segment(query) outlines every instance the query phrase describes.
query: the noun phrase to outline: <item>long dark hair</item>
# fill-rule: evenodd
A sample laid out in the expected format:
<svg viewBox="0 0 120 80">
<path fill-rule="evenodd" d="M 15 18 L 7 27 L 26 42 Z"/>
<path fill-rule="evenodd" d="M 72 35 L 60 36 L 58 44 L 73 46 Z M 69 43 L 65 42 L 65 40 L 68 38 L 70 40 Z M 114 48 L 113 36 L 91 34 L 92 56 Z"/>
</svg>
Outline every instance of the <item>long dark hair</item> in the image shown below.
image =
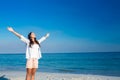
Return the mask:
<svg viewBox="0 0 120 80">
<path fill-rule="evenodd" d="M 30 40 L 29 47 L 32 47 L 30 46 L 34 44 L 34 43 L 31 38 L 30 35 L 34 32 L 30 32 L 28 35 L 28 39 Z M 36 38 L 34 38 L 35 42 L 39 45 L 40 48 L 40 45 L 38 41 L 37 42 Z"/>
</svg>

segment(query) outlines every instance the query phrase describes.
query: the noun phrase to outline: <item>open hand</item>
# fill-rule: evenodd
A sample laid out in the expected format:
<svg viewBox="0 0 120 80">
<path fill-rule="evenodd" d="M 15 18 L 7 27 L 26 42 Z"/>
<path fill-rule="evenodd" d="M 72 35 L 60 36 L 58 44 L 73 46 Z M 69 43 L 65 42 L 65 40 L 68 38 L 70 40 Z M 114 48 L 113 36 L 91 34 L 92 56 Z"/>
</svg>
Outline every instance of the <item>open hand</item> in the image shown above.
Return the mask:
<svg viewBox="0 0 120 80">
<path fill-rule="evenodd" d="M 8 27 L 7 29 L 11 32 L 13 32 L 14 31 L 12 27 Z"/>
<path fill-rule="evenodd" d="M 49 37 L 50 33 L 48 33 L 47 32 L 46 37 Z"/>
</svg>

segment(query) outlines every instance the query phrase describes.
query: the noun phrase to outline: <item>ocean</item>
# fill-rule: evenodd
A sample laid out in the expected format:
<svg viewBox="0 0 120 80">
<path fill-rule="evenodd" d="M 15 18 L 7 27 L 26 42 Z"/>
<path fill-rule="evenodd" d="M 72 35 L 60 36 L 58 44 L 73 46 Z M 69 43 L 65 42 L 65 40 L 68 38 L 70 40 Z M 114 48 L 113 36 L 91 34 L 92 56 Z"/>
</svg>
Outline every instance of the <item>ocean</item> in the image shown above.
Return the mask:
<svg viewBox="0 0 120 80">
<path fill-rule="evenodd" d="M 90 74 L 101 75 L 116 76 L 120 76 L 120 52 L 91 52 L 85 53 L 86 52 L 82 53 L 44 53 L 43 52 L 42 57 L 39 61 L 39 66 L 38 71 L 43 72 L 50 72 L 65 73 L 82 74 Z M 19 54 L 15 53 L 17 54 L 0 54 L 0 71 L 25 71 L 25 62 L 26 64 L 25 54 L 21 53 L 22 54 Z"/>
</svg>

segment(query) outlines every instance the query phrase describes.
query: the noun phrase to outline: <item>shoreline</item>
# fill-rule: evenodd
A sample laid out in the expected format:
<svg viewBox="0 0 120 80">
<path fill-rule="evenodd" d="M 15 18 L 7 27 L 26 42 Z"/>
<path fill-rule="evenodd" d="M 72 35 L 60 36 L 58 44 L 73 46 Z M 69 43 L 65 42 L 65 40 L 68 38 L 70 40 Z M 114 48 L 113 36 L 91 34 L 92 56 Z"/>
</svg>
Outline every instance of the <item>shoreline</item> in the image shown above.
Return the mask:
<svg viewBox="0 0 120 80">
<path fill-rule="evenodd" d="M 64 71 L 66 72 L 58 71 L 53 71 L 55 70 L 50 71 L 46 70 L 47 71 L 43 70 L 38 70 L 35 72 L 40 73 L 53 73 L 57 74 L 55 73 L 62 74 L 68 74 L 81 75 L 92 75 L 105 76 L 109 76 L 116 77 L 120 77 L 120 75 L 118 74 L 109 74 L 111 73 L 107 74 L 109 73 L 103 74 L 91 72 L 86 73 L 88 72 L 87 71 L 82 73 L 83 72 L 79 73 L 70 72 Z M 0 72 L 26 72 L 26 69 L 17 70 L 15 69 L 16 70 L 11 69 L 9 70 L 0 70 Z"/>
<path fill-rule="evenodd" d="M 36 79 L 34 80 L 120 80 L 120 77 L 110 76 L 105 76 L 97 75 L 83 74 L 77 74 L 65 73 L 61 74 L 63 73 L 56 73 L 42 72 L 36 72 L 36 78 L 35 76 Z M 26 72 L 24 71 L 0 71 L 0 80 L 25 80 Z"/>
</svg>

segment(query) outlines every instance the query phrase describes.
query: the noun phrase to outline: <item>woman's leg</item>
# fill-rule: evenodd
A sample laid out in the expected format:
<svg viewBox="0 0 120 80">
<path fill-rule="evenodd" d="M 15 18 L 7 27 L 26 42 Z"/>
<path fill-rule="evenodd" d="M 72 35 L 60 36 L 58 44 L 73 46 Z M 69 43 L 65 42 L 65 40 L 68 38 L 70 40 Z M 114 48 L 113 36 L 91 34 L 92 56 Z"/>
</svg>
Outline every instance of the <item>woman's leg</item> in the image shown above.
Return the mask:
<svg viewBox="0 0 120 80">
<path fill-rule="evenodd" d="M 31 80 L 31 79 L 32 71 L 31 73 L 32 69 L 30 68 L 26 68 L 26 80 Z"/>
<path fill-rule="evenodd" d="M 32 68 L 31 72 L 32 74 L 31 80 L 34 80 L 35 79 L 35 75 L 37 68 Z"/>
</svg>

